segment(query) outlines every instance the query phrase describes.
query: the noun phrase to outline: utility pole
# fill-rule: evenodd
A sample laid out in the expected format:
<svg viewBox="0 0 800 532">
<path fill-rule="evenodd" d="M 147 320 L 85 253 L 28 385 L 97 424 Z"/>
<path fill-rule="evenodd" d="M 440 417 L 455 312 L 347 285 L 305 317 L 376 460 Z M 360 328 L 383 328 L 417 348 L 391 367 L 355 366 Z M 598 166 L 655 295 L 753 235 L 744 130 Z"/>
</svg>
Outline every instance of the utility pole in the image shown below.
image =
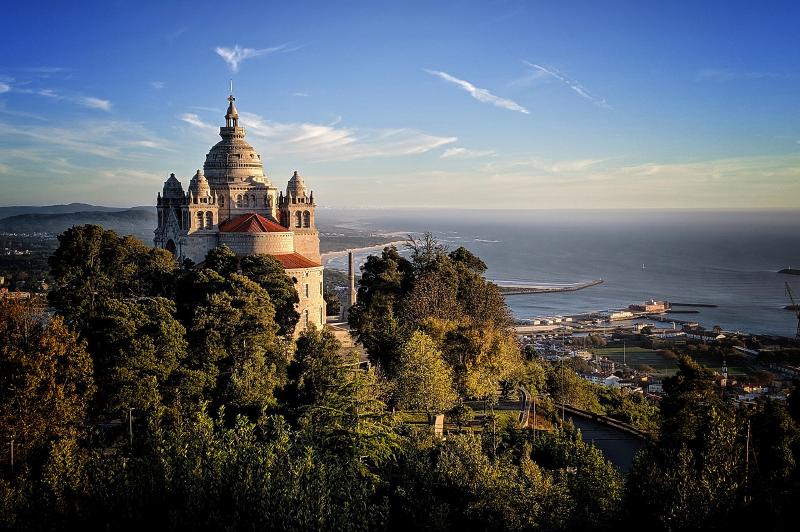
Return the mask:
<svg viewBox="0 0 800 532">
<path fill-rule="evenodd" d="M 129 408 L 129 438 L 131 450 L 133 447 L 133 437 L 132 418 L 132 413 L 134 410 L 134 408 Z"/>
<path fill-rule="evenodd" d="M 744 502 L 748 504 L 750 500 L 749 493 L 749 458 L 750 436 L 750 421 L 748 418 L 747 427 L 746 447 L 745 470 L 745 491 Z"/>
</svg>

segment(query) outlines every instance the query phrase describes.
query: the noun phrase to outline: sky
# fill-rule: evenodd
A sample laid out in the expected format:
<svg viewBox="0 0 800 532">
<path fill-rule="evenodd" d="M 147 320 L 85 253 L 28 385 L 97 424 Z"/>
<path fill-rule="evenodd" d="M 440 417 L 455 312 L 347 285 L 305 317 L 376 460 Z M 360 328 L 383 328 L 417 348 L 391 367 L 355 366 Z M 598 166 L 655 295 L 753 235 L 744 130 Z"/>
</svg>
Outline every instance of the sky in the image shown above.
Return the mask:
<svg viewBox="0 0 800 532">
<path fill-rule="evenodd" d="M 6 4 L 0 29 L 0 205 L 82 203 L 109 205 L 150 205 L 171 171 L 186 184 L 219 136 L 231 80 L 248 141 L 260 152 L 269 178 L 280 189 L 297 169 L 322 207 L 535 208 L 622 208 L 797 209 L 800 201 L 800 4 L 795 1 L 539 1 L 193 2 L 38 2 L 34 0 Z"/>
</svg>

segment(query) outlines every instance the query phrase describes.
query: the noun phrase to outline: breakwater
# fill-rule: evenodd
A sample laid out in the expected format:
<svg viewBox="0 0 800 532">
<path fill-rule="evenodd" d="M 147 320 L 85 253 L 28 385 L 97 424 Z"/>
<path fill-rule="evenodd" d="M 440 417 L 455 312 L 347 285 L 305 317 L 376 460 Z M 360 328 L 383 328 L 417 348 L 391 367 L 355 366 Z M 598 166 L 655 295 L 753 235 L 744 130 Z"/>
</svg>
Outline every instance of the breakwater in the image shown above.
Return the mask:
<svg viewBox="0 0 800 532">
<path fill-rule="evenodd" d="M 513 295 L 541 293 L 560 292 L 566 292 L 577 291 L 604 283 L 602 279 L 598 279 L 590 281 L 579 283 L 551 284 L 509 284 L 502 281 L 493 281 L 498 287 L 503 295 Z"/>
</svg>

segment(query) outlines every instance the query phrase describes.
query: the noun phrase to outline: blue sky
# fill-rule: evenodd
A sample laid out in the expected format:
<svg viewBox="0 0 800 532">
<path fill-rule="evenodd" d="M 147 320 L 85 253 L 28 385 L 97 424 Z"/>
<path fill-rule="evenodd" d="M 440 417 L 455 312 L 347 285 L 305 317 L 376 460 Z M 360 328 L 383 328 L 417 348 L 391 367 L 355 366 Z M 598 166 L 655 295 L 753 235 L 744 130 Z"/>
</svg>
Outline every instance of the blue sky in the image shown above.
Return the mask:
<svg viewBox="0 0 800 532">
<path fill-rule="evenodd" d="M 320 204 L 339 207 L 411 206 L 489 208 L 797 208 L 800 190 L 800 6 L 797 2 L 533 2 L 511 1 L 461 2 L 34 2 L 14 2 L 5 7 L 0 41 L 0 204 L 44 204 L 76 201 L 112 205 L 150 204 L 170 171 L 187 181 L 217 138 L 231 77 L 249 140 L 261 153 L 271 180 L 281 188 L 295 169 L 304 174 Z"/>
</svg>

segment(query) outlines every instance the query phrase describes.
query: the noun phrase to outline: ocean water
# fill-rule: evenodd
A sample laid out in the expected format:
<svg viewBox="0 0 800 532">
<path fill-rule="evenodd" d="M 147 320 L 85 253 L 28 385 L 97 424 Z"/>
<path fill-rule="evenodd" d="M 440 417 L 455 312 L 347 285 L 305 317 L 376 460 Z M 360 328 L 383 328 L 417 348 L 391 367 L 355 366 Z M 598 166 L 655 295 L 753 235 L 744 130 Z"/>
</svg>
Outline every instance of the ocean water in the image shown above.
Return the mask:
<svg viewBox="0 0 800 532">
<path fill-rule="evenodd" d="M 790 303 L 784 286 L 787 281 L 800 297 L 800 277 L 776 273 L 783 268 L 800 266 L 800 211 L 552 211 L 426 210 L 367 211 L 320 210 L 317 222 L 329 226 L 334 224 L 402 234 L 429 231 L 452 249 L 462 245 L 483 259 L 489 268 L 485 276 L 491 280 L 542 283 L 570 283 L 604 279 L 602 284 L 574 292 L 506 296 L 508 304 L 517 318 L 561 314 L 572 314 L 626 307 L 630 304 L 650 299 L 718 305 L 714 308 L 696 308 L 698 314 L 674 315 L 681 320 L 697 321 L 706 326 L 721 325 L 724 329 L 793 337 L 797 323 L 795 315 L 782 307 Z M 345 257 L 334 257 L 327 266 L 345 270 Z M 363 261 L 366 252 L 356 256 Z"/>
</svg>

